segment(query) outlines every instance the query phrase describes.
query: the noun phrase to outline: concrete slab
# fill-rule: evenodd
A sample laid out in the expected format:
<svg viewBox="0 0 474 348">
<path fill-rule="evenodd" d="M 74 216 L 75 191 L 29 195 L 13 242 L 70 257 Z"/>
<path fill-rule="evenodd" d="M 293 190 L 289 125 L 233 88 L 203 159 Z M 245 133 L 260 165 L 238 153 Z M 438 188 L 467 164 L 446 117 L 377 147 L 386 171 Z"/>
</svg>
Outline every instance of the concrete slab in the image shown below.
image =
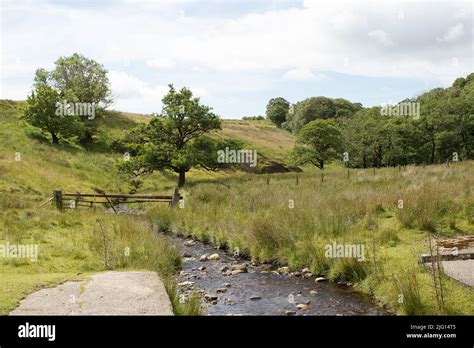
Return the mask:
<svg viewBox="0 0 474 348">
<path fill-rule="evenodd" d="M 173 315 L 171 303 L 164 286 L 158 274 L 154 272 L 107 272 L 94 275 L 87 280 L 67 282 L 52 288 L 43 289 L 29 295 L 21 301 L 19 307 L 11 312 L 10 315 Z"/>
</svg>

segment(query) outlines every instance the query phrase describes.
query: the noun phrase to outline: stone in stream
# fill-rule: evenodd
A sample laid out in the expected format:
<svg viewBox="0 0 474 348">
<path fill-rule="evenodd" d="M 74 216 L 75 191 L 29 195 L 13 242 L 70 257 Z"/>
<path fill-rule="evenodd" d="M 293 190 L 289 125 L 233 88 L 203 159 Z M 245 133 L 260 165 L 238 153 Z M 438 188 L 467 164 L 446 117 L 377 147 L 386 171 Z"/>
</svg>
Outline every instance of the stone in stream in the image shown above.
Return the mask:
<svg viewBox="0 0 474 348">
<path fill-rule="evenodd" d="M 227 290 L 227 288 L 223 287 L 224 288 L 220 288 L 216 289 L 216 293 L 225 293 Z"/>
<path fill-rule="evenodd" d="M 300 310 L 307 310 L 309 309 L 308 305 L 304 304 L 298 304 L 296 307 Z"/>
<path fill-rule="evenodd" d="M 203 255 L 202 254 L 199 260 L 202 262 L 203 261 L 207 261 L 208 259 L 208 255 L 206 254 Z"/>
<path fill-rule="evenodd" d="M 328 280 L 324 277 L 317 277 L 315 280 L 315 282 L 323 282 Z"/>
<path fill-rule="evenodd" d="M 301 272 L 295 271 L 297 272 L 290 273 L 294 276 L 297 277 L 301 277 L 302 276 Z"/>
<path fill-rule="evenodd" d="M 310 293 L 311 296 L 315 296 L 319 293 L 315 290 L 311 290 Z"/>
<path fill-rule="evenodd" d="M 239 270 L 243 271 L 243 273 L 247 273 L 248 269 L 247 271 L 247 266 L 244 264 L 235 264 L 237 265 L 232 265 L 231 268 L 232 271 Z"/>
<path fill-rule="evenodd" d="M 185 252 L 181 255 L 185 258 L 191 258 L 192 256 L 190 253 L 186 252 Z"/>
<path fill-rule="evenodd" d="M 220 258 L 220 256 L 216 253 L 213 254 L 207 257 L 208 260 L 219 260 Z"/>
<path fill-rule="evenodd" d="M 218 297 L 218 296 L 214 294 L 209 294 L 209 293 L 204 295 L 204 299 L 208 302 L 217 301 Z"/>
<path fill-rule="evenodd" d="M 220 268 L 220 272 L 225 272 L 229 270 L 229 267 L 225 265 Z"/>
<path fill-rule="evenodd" d="M 231 284 L 227 282 L 221 285 L 224 286 L 222 287 L 228 288 L 232 285 Z"/>
<path fill-rule="evenodd" d="M 278 268 L 277 272 L 281 274 L 288 274 L 290 272 L 290 268 L 285 266 L 286 267 L 282 267 Z"/>
<path fill-rule="evenodd" d="M 178 286 L 183 287 L 192 287 L 194 284 L 195 283 L 190 281 L 186 281 L 184 282 L 178 283 Z"/>
<path fill-rule="evenodd" d="M 230 275 L 235 275 L 243 273 L 247 273 L 245 271 L 241 270 L 232 270 L 234 271 L 230 271 Z M 226 275 L 228 271 L 229 272 L 228 270 L 226 273 Z"/>
<path fill-rule="evenodd" d="M 202 271 L 206 270 L 206 267 L 205 266 L 201 266 L 197 269 L 200 271 Z"/>
<path fill-rule="evenodd" d="M 183 244 L 186 246 L 191 246 L 195 245 L 195 244 L 194 240 L 186 240 Z"/>
<path fill-rule="evenodd" d="M 250 300 L 260 300 L 261 298 L 261 296 L 257 295 L 252 295 L 250 298 Z"/>
<path fill-rule="evenodd" d="M 304 274 L 306 273 L 310 273 L 310 269 L 309 268 L 305 268 L 300 272 Z"/>
<path fill-rule="evenodd" d="M 286 310 L 285 313 L 286 315 L 291 316 L 296 315 L 296 311 L 290 310 Z"/>
</svg>

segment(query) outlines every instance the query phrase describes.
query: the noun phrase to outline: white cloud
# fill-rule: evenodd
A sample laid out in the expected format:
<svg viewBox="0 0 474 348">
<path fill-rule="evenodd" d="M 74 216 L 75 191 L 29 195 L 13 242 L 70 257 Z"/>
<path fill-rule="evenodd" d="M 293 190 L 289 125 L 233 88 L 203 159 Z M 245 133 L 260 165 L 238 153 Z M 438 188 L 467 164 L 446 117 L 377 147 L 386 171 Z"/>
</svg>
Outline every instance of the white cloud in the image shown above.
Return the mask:
<svg viewBox="0 0 474 348">
<path fill-rule="evenodd" d="M 203 95 L 221 95 L 243 90 L 264 90 L 275 81 L 271 74 L 286 71 L 282 78 L 289 80 L 317 80 L 325 77 L 312 72 L 321 71 L 372 77 L 390 77 L 431 81 L 435 79 L 445 84 L 473 71 L 472 33 L 469 29 L 473 24 L 471 3 L 467 1 L 439 1 L 435 4 L 421 1 L 352 1 L 304 1 L 302 7 L 289 2 L 289 8 L 227 16 L 213 15 L 204 8 L 214 6 L 215 2 L 202 0 L 198 3 L 207 16 L 195 14 L 186 7 L 195 5 L 195 1 L 146 1 L 98 2 L 93 6 L 79 6 L 43 1 L 2 1 L 2 84 L 8 83 L 19 72 L 26 76 L 32 73 L 34 67 L 48 67 L 60 56 L 78 52 L 97 60 L 111 70 L 111 79 L 114 90 L 122 99 L 159 98 L 165 89 L 163 81 L 156 85 L 147 79 L 165 77 L 174 81 L 173 73 L 180 74 L 185 66 L 192 74 L 199 75 L 202 80 L 192 82 Z M 122 71 L 127 68 L 141 69 L 138 76 L 147 76 L 140 79 Z M 243 76 L 232 83 L 216 83 L 227 79 L 230 74 Z M 440 42 L 457 43 L 448 49 L 439 49 Z M 23 67 L 14 66 L 19 58 Z M 8 94 L 8 88 L 3 87 L 3 94 Z M 453 57 L 457 58 L 456 64 L 451 63 Z"/>
<path fill-rule="evenodd" d="M 389 36 L 385 31 L 378 29 L 376 30 L 370 31 L 368 34 L 369 38 L 370 38 L 375 41 L 375 42 L 384 46 L 390 47 L 395 45 L 393 41 L 391 40 Z"/>
<path fill-rule="evenodd" d="M 315 75 L 311 70 L 307 69 L 302 69 L 298 68 L 300 69 L 293 69 L 289 70 L 283 75 L 283 79 L 288 80 L 302 81 L 311 80 L 322 80 L 327 78 L 327 76 L 321 73 L 319 73 Z"/>
<path fill-rule="evenodd" d="M 464 27 L 463 23 L 459 23 L 448 29 L 448 31 L 440 38 L 436 39 L 440 42 L 452 42 L 456 41 L 461 38 L 464 33 Z"/>
<path fill-rule="evenodd" d="M 147 83 L 122 71 L 109 71 L 109 78 L 111 85 L 112 92 L 119 98 L 123 99 L 140 98 L 156 98 L 159 100 L 165 95 L 168 89 L 167 86 L 151 86 Z"/>
<path fill-rule="evenodd" d="M 176 66 L 176 62 L 174 60 L 165 58 L 166 59 L 151 59 L 146 61 L 146 64 L 151 67 L 153 68 L 164 69 L 170 69 L 175 67 Z"/>
</svg>

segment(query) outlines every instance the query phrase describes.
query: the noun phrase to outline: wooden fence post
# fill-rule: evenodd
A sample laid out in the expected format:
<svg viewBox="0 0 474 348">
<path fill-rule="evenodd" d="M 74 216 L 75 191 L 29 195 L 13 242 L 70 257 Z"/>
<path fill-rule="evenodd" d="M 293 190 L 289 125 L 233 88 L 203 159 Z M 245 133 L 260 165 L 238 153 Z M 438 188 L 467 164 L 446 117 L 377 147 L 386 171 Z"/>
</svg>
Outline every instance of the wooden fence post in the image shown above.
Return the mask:
<svg viewBox="0 0 474 348">
<path fill-rule="evenodd" d="M 60 190 L 54 190 L 53 193 L 53 199 L 54 205 L 55 205 L 57 209 L 62 211 L 63 209 L 62 195 L 62 191 Z"/>
<path fill-rule="evenodd" d="M 179 202 L 180 196 L 179 189 L 177 186 L 174 191 L 172 199 L 170 203 L 170 207 L 174 206 Z"/>
</svg>

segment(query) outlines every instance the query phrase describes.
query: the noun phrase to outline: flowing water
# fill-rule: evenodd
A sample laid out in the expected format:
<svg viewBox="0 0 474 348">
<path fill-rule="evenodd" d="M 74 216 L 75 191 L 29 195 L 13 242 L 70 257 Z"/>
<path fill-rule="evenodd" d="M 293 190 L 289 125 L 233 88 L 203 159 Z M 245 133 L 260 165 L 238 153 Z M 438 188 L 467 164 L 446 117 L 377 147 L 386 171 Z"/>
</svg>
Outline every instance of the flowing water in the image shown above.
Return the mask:
<svg viewBox="0 0 474 348">
<path fill-rule="evenodd" d="M 373 303 L 369 297 L 355 291 L 350 287 L 344 287 L 325 282 L 315 282 L 315 277 L 306 277 L 287 274 L 278 274 L 276 266 L 268 264 L 254 265 L 249 261 L 237 258 L 222 250 L 218 250 L 213 246 L 196 241 L 192 242 L 179 237 L 166 235 L 173 245 L 181 250 L 185 262 L 178 278 L 178 282 L 185 296 L 195 291 L 202 292 L 206 315 L 385 315 L 389 314 Z M 246 268 L 246 272 L 232 275 L 225 275 L 226 268 L 232 269 L 233 264 L 235 268 Z M 210 255 L 215 253 L 219 254 L 219 260 L 200 261 L 200 257 L 205 254 Z"/>
</svg>

